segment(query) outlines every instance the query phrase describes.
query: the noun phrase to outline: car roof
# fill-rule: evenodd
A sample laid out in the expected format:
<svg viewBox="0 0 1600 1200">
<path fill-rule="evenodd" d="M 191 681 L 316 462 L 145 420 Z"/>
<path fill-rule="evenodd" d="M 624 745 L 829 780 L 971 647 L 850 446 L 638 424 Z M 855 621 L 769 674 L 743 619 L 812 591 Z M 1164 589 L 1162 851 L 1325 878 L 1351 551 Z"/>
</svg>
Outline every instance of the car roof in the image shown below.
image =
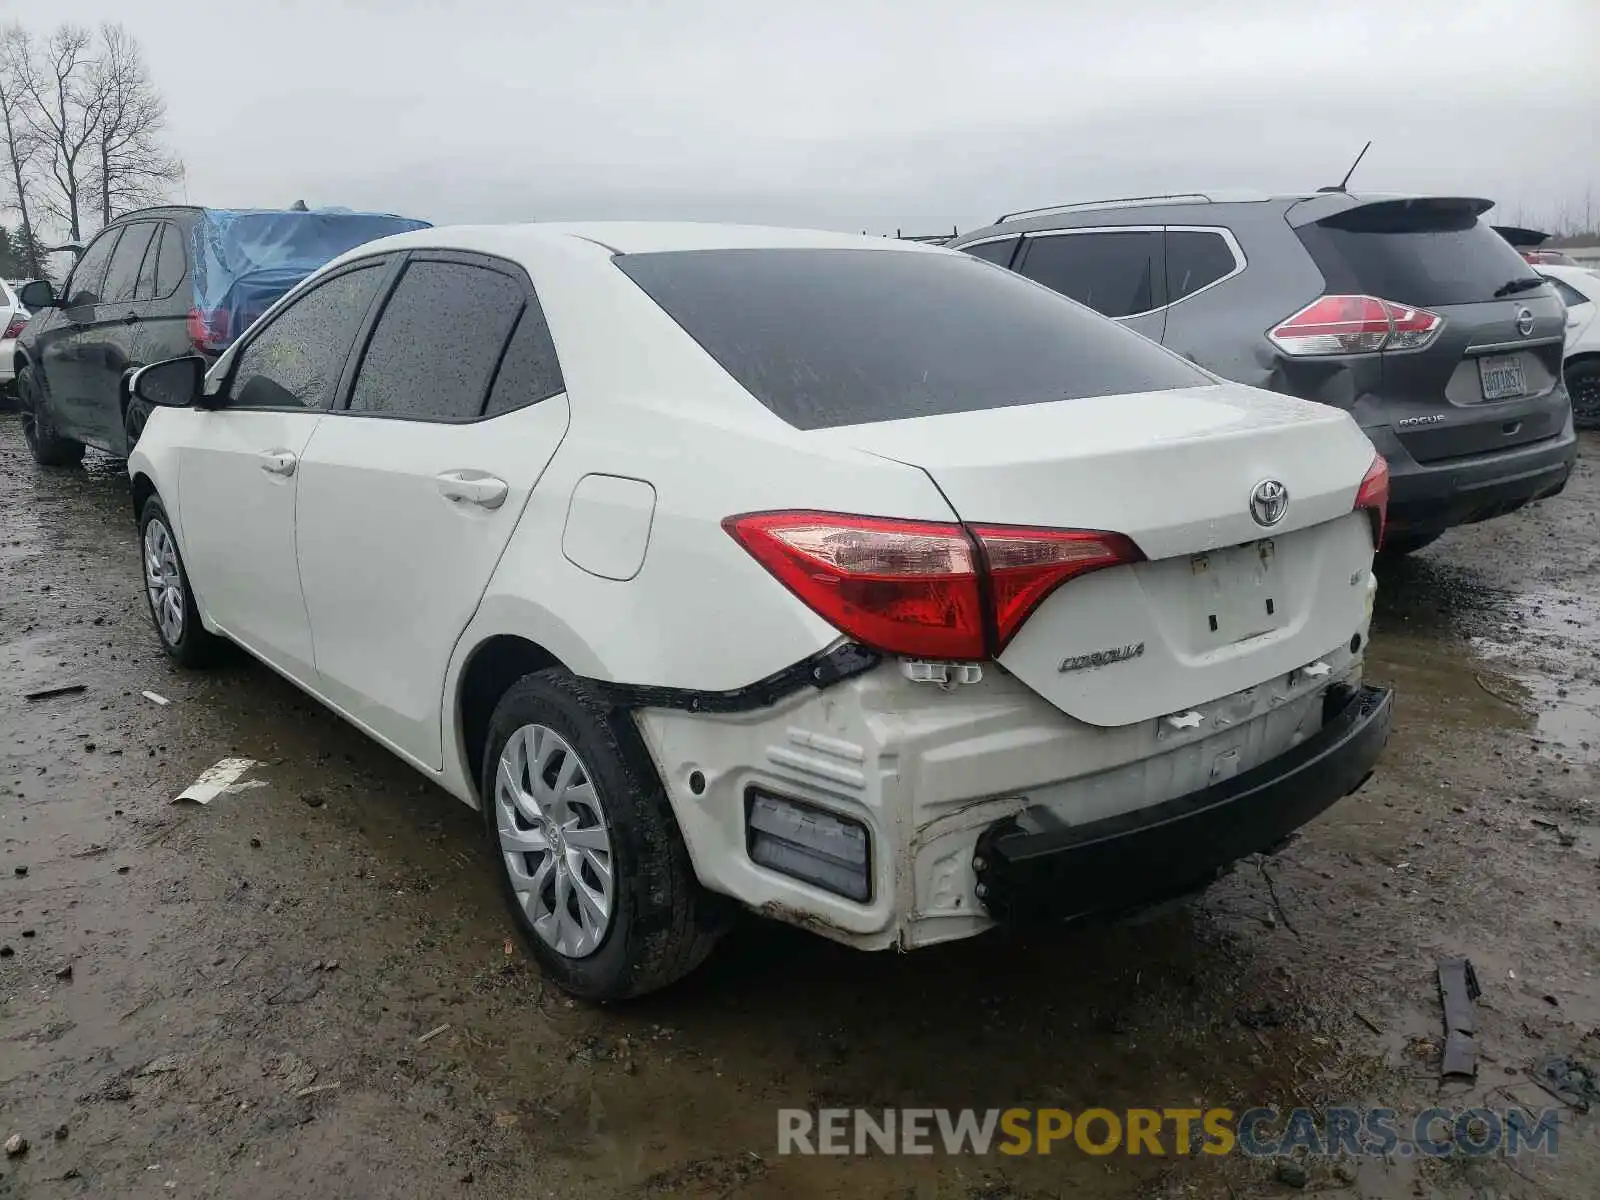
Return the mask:
<svg viewBox="0 0 1600 1200">
<path fill-rule="evenodd" d="M 561 242 L 589 242 L 614 255 L 687 250 L 765 248 L 823 248 L 891 250 L 914 253 L 950 253 L 934 247 L 894 239 L 828 231 L 731 224 L 676 222 L 619 221 L 566 223 L 546 222 L 520 224 L 443 226 L 399 234 L 365 244 L 343 257 L 359 257 L 383 251 L 407 249 L 451 249 L 516 257 L 522 252 Z"/>
</svg>

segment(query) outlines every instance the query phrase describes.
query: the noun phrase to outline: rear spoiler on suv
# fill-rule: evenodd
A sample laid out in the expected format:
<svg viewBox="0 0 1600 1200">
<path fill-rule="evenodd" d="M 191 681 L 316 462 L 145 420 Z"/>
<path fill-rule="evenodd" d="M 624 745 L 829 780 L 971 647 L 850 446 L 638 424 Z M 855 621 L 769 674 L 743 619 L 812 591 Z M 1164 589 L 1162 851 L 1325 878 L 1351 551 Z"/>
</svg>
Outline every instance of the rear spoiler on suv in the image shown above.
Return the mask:
<svg viewBox="0 0 1600 1200">
<path fill-rule="evenodd" d="M 1507 226 L 1492 226 L 1494 230 L 1512 246 L 1519 249 L 1538 247 L 1550 238 L 1550 233 L 1524 228 Z"/>
<path fill-rule="evenodd" d="M 1449 225 L 1469 225 L 1494 206 L 1493 200 L 1471 197 L 1360 196 L 1342 193 L 1325 193 L 1297 202 L 1286 211 L 1285 218 L 1292 228 L 1323 222 L 1358 229 L 1384 230 Z"/>
</svg>

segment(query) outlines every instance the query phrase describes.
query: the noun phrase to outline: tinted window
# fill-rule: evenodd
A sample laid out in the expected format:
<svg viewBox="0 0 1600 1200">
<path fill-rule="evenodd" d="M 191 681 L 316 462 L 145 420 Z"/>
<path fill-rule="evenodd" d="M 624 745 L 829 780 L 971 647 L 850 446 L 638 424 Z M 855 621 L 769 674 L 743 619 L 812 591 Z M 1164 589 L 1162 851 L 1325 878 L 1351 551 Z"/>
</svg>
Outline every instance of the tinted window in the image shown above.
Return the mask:
<svg viewBox="0 0 1600 1200">
<path fill-rule="evenodd" d="M 184 240 L 181 229 L 168 223 L 160 245 L 156 277 L 156 297 L 161 298 L 171 296 L 185 275 L 186 267 L 186 258 L 183 244 Z"/>
<path fill-rule="evenodd" d="M 1580 293 L 1564 281 L 1546 276 L 1547 280 L 1555 289 L 1565 304 L 1569 309 L 1582 304 L 1590 303 L 1587 297 Z"/>
<path fill-rule="evenodd" d="M 462 263 L 419 261 L 409 264 L 381 315 L 362 361 L 350 399 L 349 411 L 425 420 L 458 420 L 478 417 L 485 395 L 522 304 L 522 287 L 510 275 Z"/>
<path fill-rule="evenodd" d="M 1020 238 L 1011 238 L 997 241 L 985 242 L 962 248 L 964 252 L 1004 267 L 1009 267 Z"/>
<path fill-rule="evenodd" d="M 153 223 L 139 222 L 126 227 L 112 257 L 102 292 L 102 303 L 117 303 L 131 301 L 135 294 L 138 273 L 155 227 Z"/>
<path fill-rule="evenodd" d="M 491 416 L 531 404 L 564 391 L 565 386 L 547 324 L 537 300 L 530 300 L 522 313 L 494 380 L 485 414 Z"/>
<path fill-rule="evenodd" d="M 1173 303 L 1229 275 L 1237 265 L 1232 248 L 1221 234 L 1213 232 L 1167 230 L 1165 242 L 1167 303 Z"/>
<path fill-rule="evenodd" d="M 156 275 L 160 244 L 162 240 L 164 225 L 155 225 L 155 231 L 146 248 L 139 271 L 135 294 L 135 300 L 149 300 L 156 298 Z"/>
<path fill-rule="evenodd" d="M 239 353 L 231 376 L 229 407 L 329 407 L 351 343 L 382 278 L 385 268 L 376 265 L 341 274 L 305 293 L 272 318 Z"/>
<path fill-rule="evenodd" d="M 75 306 L 99 303 L 109 259 L 122 231 L 121 227 L 103 233 L 91 243 L 73 271 L 66 293 L 69 306 Z"/>
<path fill-rule="evenodd" d="M 722 367 L 778 417 L 802 429 L 919 417 L 1102 395 L 1210 384 L 1211 380 L 1155 345 L 1007 272 L 993 271 L 961 254 L 835 249 L 731 249 L 622 255 L 613 261 L 681 325 Z"/>
<path fill-rule="evenodd" d="M 1468 209 L 1450 206 L 1388 202 L 1364 206 L 1300 228 L 1296 231 L 1325 279 L 1330 292 L 1373 295 L 1389 300 L 1423 307 L 1489 301 L 1505 283 L 1534 274 L 1518 252 Z"/>
<path fill-rule="evenodd" d="M 1055 235 L 1030 239 L 1020 269 L 1026 276 L 1108 316 L 1121 317 L 1150 311 L 1162 302 L 1156 297 L 1155 270 L 1160 250 L 1161 232 L 1119 232 Z"/>
</svg>

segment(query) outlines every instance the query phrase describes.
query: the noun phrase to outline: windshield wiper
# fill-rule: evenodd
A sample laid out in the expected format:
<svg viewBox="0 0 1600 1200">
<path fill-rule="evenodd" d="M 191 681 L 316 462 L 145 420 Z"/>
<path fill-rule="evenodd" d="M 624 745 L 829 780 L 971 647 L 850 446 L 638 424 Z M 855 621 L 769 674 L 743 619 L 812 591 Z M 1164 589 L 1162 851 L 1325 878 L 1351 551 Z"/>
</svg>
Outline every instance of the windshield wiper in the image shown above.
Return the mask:
<svg viewBox="0 0 1600 1200">
<path fill-rule="evenodd" d="M 1499 287 L 1493 294 L 1494 298 L 1502 298 L 1523 291 L 1542 286 L 1546 281 L 1541 275 L 1514 279 Z"/>
</svg>

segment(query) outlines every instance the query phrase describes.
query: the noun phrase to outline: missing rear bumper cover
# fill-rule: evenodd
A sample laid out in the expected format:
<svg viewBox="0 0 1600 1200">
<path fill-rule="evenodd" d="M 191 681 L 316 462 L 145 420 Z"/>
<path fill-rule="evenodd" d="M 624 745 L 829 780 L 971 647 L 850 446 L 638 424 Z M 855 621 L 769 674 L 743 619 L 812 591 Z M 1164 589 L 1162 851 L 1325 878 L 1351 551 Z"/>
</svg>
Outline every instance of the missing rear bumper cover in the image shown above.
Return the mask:
<svg viewBox="0 0 1600 1200">
<path fill-rule="evenodd" d="M 726 691 L 715 691 L 614 683 L 590 680 L 588 685 L 607 701 L 618 708 L 664 708 L 709 713 L 732 713 L 749 711 L 771 706 L 787 696 L 808 686 L 822 689 L 872 669 L 882 660 L 877 651 L 852 643 L 846 643 L 827 652 L 812 656 L 750 685 Z"/>
<path fill-rule="evenodd" d="M 1125 910 L 1203 883 L 1241 857 L 1279 845 L 1287 836 L 1367 780 L 1387 738 L 1392 720 L 1392 691 L 1383 688 L 1336 685 L 1326 691 L 1324 727 L 1318 734 L 1263 765 L 1188 795 L 1085 825 L 1066 825 L 1044 810 L 1030 810 L 989 827 L 979 840 L 975 858 L 983 867 L 976 872 L 984 905 L 993 917 L 1004 920 L 1059 919 Z"/>
</svg>

